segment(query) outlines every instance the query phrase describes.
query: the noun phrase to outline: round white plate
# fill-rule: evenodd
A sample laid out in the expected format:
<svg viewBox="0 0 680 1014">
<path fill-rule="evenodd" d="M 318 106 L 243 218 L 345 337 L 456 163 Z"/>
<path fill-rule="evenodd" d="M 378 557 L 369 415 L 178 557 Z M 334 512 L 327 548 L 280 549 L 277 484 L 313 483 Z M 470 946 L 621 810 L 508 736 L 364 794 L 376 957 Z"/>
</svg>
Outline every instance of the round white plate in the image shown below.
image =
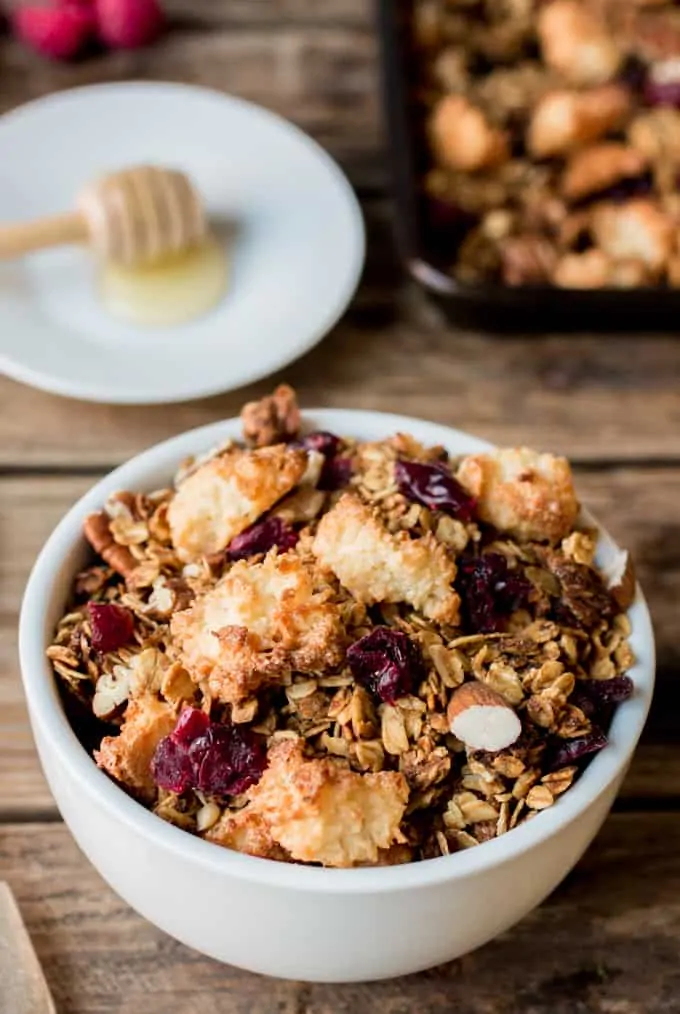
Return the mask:
<svg viewBox="0 0 680 1014">
<path fill-rule="evenodd" d="M 0 263 L 0 369 L 13 378 L 59 394 L 102 402 L 145 403 L 180 401 L 236 388 L 277 370 L 306 352 L 328 332 L 353 296 L 365 258 L 363 221 L 355 195 L 339 168 L 319 146 L 290 123 L 245 101 L 193 86 L 157 83 L 126 83 L 95 86 L 59 93 L 23 106 L 0 118 L 0 222 L 21 221 L 70 209 L 80 188 L 95 177 L 130 164 L 153 163 L 183 169 L 194 179 L 212 217 L 236 223 L 237 235 L 231 246 L 230 289 L 219 307 L 205 317 L 177 328 L 141 329 L 111 319 L 98 303 L 92 262 L 86 252 L 75 247 L 44 251 L 11 263 Z"/>
</svg>

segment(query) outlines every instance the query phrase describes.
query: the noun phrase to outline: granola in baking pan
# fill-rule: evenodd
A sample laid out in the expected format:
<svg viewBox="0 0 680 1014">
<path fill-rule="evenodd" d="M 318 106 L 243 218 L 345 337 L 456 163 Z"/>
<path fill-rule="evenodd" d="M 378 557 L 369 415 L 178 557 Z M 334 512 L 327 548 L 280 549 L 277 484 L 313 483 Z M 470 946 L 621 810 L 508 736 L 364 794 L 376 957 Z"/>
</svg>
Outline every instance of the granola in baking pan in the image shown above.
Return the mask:
<svg viewBox="0 0 680 1014">
<path fill-rule="evenodd" d="M 149 493 L 125 490 L 110 497 L 103 510 L 84 519 L 84 533 L 94 552 L 90 565 L 74 579 L 71 600 L 48 652 L 83 740 L 96 728 L 94 760 L 119 785 L 160 817 L 217 845 L 270 859 L 335 867 L 396 864 L 453 853 L 504 833 L 553 804 L 606 741 L 613 710 L 633 692 L 627 611 L 636 591 L 630 559 L 623 552 L 610 575 L 595 566 L 596 533 L 578 524 L 579 507 L 568 462 L 553 455 L 518 447 L 452 459 L 442 447 L 424 447 L 404 433 L 370 443 L 318 431 L 302 436 L 295 394 L 288 388 L 244 409 L 245 445 L 229 442 L 203 458 L 182 463 L 173 487 Z"/>
<path fill-rule="evenodd" d="M 422 114 L 428 166 L 421 182 L 425 197 L 425 223 L 436 261 L 464 284 L 498 281 L 510 286 L 551 285 L 566 288 L 630 288 L 653 285 L 680 286 L 680 203 L 677 192 L 680 173 L 680 10 L 669 0 L 412 0 L 418 107 Z"/>
</svg>

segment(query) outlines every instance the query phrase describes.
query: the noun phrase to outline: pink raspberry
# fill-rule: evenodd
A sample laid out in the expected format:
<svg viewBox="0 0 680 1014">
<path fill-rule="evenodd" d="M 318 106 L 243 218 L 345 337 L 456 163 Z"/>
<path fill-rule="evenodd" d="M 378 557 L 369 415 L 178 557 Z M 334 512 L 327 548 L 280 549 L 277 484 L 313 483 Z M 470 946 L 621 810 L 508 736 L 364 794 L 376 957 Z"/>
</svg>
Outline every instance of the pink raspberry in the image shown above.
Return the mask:
<svg viewBox="0 0 680 1014">
<path fill-rule="evenodd" d="M 164 16 L 158 0 L 95 0 L 95 8 L 99 36 L 103 43 L 112 48 L 133 49 L 144 46 L 154 41 L 161 32 L 164 22 Z"/>
<path fill-rule="evenodd" d="M 92 36 L 94 28 L 94 14 L 86 5 L 69 0 L 58 6 L 40 6 L 28 5 L 20 6 L 13 15 L 12 22 L 15 33 L 31 49 L 51 59 L 64 60 L 75 57 L 82 49 Z"/>
</svg>

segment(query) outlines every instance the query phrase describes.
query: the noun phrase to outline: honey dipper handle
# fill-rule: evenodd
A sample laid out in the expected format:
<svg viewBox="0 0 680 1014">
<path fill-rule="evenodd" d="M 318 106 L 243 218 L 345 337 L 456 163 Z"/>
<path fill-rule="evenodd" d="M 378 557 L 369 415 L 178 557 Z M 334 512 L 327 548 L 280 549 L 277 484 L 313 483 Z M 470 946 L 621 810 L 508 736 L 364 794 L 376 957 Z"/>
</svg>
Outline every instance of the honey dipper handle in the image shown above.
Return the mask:
<svg viewBox="0 0 680 1014">
<path fill-rule="evenodd" d="M 0 258 L 13 258 L 37 250 L 62 244 L 82 243 L 88 239 L 88 227 L 84 216 L 79 211 L 70 213 L 25 223 L 0 226 Z"/>
</svg>

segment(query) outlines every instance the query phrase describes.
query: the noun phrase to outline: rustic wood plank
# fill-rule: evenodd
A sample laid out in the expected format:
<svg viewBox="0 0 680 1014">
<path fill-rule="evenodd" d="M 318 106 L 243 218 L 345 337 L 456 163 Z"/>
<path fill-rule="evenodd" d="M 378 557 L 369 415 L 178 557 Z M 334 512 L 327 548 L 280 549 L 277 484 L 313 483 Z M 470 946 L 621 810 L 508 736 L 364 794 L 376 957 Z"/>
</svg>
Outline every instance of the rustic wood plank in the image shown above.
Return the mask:
<svg viewBox="0 0 680 1014">
<path fill-rule="evenodd" d="M 57 1014 L 46 981 L 12 893 L 7 884 L 0 881 L 0 997 L 5 1009 L 13 1014 Z"/>
<path fill-rule="evenodd" d="M 267 980 L 212 962 L 170 940 L 136 915 L 112 893 L 83 858 L 63 825 L 3 826 L 0 830 L 0 874 L 12 885 L 61 1014 L 123 1014 L 142 1009 L 150 1014 L 195 1014 L 208 1008 L 216 1014 L 352 1014 L 395 1014 L 416 1010 L 421 1014 L 446 1014 L 454 1009 L 470 1014 L 615 1014 L 647 1014 L 677 1011 L 677 943 L 680 936 L 680 824 L 676 814 L 620 814 L 612 816 L 582 862 L 546 903 L 507 934 L 461 960 L 419 975 L 376 984 L 306 985 Z"/>
<path fill-rule="evenodd" d="M 680 655 L 676 635 L 676 605 L 680 595 L 680 559 L 676 551 L 679 543 L 676 505 L 680 499 L 680 469 L 615 470 L 578 475 L 583 499 L 593 507 L 621 543 L 630 547 L 637 559 L 641 579 L 646 589 L 655 620 L 661 670 L 659 688 L 645 740 L 623 789 L 627 797 L 680 798 L 680 753 L 673 747 L 659 748 L 659 744 L 676 744 L 679 732 L 677 676 L 680 671 Z M 52 528 L 69 506 L 95 481 L 90 477 L 32 476 L 0 479 L 0 533 L 12 552 L 5 554 L 0 591 L 0 815 L 5 818 L 54 813 L 54 807 L 36 759 L 25 709 L 16 656 L 16 624 L 21 595 L 33 559 Z"/>
<path fill-rule="evenodd" d="M 237 414 L 244 400 L 261 395 L 283 378 L 297 387 L 303 405 L 371 409 L 400 412 L 460 427 L 499 443 L 537 445 L 560 451 L 579 461 L 660 459 L 680 460 L 680 341 L 671 336 L 637 337 L 554 336 L 529 342 L 521 337 L 500 339 L 443 327 L 420 296 L 410 300 L 399 322 L 393 320 L 401 308 L 392 295 L 395 285 L 393 254 L 384 246 L 386 262 L 370 264 L 370 286 L 349 314 L 316 349 L 275 376 L 250 387 L 202 401 L 167 407 L 90 405 L 51 396 L 0 377 L 0 467 L 47 466 L 69 467 L 112 466 L 155 442 L 186 429 Z M 385 230 L 384 219 L 373 229 Z"/>
<path fill-rule="evenodd" d="M 369 26 L 333 24 L 298 27 L 285 21 L 280 24 L 240 30 L 180 31 L 167 33 L 155 45 L 144 50 L 110 52 L 73 64 L 53 64 L 31 53 L 14 40 L 4 41 L 0 54 L 0 70 L 3 80 L 0 111 L 53 91 L 102 81 L 141 80 L 166 80 L 199 84 L 229 92 L 263 105 L 296 122 L 345 159 L 353 154 L 377 156 L 379 149 L 380 105 L 377 84 L 377 42 Z"/>
<path fill-rule="evenodd" d="M 195 24 L 203 28 L 214 28 L 227 25 L 232 26 L 259 24 L 269 25 L 279 22 L 339 24 L 347 23 L 366 25 L 372 22 L 372 5 L 364 0 L 287 0 L 192 0 L 189 5 L 186 0 L 165 0 L 164 7 L 171 22 Z"/>
</svg>

